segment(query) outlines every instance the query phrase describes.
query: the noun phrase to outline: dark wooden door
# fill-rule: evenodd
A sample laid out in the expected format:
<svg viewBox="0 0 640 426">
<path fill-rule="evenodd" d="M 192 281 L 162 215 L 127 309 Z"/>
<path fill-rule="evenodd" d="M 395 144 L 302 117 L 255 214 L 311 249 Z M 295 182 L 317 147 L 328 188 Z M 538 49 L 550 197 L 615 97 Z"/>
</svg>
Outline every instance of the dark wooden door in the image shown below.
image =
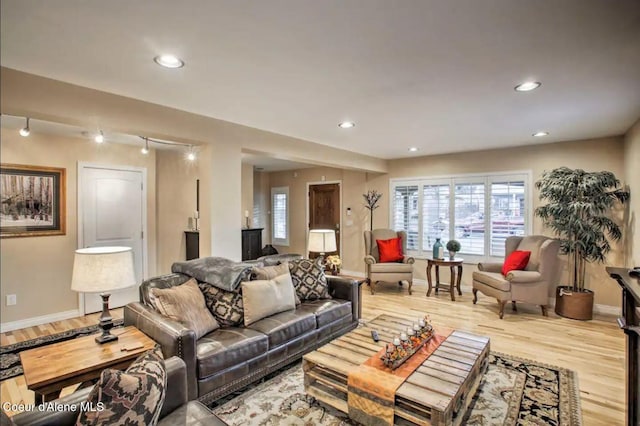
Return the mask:
<svg viewBox="0 0 640 426">
<path fill-rule="evenodd" d="M 337 250 L 334 252 L 326 253 L 325 256 L 337 254 L 340 254 L 340 186 L 337 182 L 332 184 L 324 184 L 310 185 L 309 190 L 309 229 L 333 229 L 336 233 L 336 242 Z M 309 253 L 311 258 L 316 257 L 317 253 Z"/>
</svg>

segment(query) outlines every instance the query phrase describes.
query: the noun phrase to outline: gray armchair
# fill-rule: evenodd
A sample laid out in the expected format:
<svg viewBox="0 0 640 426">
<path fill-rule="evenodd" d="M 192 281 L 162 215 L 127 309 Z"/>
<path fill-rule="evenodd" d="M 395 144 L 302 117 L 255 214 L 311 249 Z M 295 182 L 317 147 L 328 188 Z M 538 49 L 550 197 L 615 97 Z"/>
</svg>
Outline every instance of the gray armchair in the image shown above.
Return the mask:
<svg viewBox="0 0 640 426">
<path fill-rule="evenodd" d="M 488 296 L 495 297 L 500 305 L 499 316 L 501 320 L 504 315 L 504 306 L 508 301 L 512 301 L 513 310 L 516 311 L 516 302 L 522 302 L 540 305 L 543 315 L 547 317 L 547 309 L 549 286 L 556 283 L 558 268 L 558 253 L 560 246 L 559 241 L 540 235 L 521 237 L 508 237 L 505 242 L 505 257 L 517 250 L 531 251 L 531 255 L 527 267 L 523 270 L 517 270 L 511 271 L 505 276 L 501 274 L 502 263 L 482 263 L 478 264 L 479 271 L 473 272 L 472 286 L 473 290 L 473 303 L 476 304 L 478 291 Z"/>
<path fill-rule="evenodd" d="M 407 237 L 406 232 L 402 231 L 397 232 L 389 229 L 375 229 L 374 231 L 364 231 L 365 249 L 365 262 L 367 283 L 369 283 L 371 294 L 375 294 L 375 286 L 377 282 L 398 282 L 401 286 L 404 280 L 408 282 L 408 292 L 411 296 L 412 291 L 413 271 L 414 258 L 405 255 L 402 262 L 380 263 L 379 258 L 379 254 L 376 240 L 387 240 L 393 238 L 400 237 L 402 242 L 403 253 L 406 253 Z"/>
</svg>

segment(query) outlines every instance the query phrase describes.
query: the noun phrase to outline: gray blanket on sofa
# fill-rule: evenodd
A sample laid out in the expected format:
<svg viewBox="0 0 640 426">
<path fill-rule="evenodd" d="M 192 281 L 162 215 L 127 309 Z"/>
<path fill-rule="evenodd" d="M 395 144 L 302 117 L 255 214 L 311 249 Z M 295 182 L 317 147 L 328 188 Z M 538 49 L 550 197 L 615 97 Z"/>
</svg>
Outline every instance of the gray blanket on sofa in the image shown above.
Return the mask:
<svg viewBox="0 0 640 426">
<path fill-rule="evenodd" d="M 253 262 L 249 263 L 237 262 L 221 257 L 207 257 L 188 261 L 173 263 L 171 270 L 175 273 L 182 273 L 190 276 L 202 282 L 206 282 L 218 288 L 228 291 L 235 291 L 242 281 L 249 281 L 252 267 L 261 265 L 259 263 Z"/>
</svg>

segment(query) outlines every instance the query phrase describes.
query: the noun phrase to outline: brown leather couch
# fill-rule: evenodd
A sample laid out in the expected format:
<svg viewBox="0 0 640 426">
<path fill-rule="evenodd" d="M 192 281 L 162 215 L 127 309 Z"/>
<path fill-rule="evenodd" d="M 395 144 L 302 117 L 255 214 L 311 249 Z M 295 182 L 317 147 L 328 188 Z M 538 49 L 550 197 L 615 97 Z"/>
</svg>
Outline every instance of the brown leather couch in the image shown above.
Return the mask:
<svg viewBox="0 0 640 426">
<path fill-rule="evenodd" d="M 165 360 L 165 364 L 167 372 L 167 383 L 165 400 L 161 410 L 160 419 L 157 426 L 197 426 L 202 425 L 225 426 L 226 424 L 212 413 L 209 409 L 199 401 L 188 401 L 186 364 L 179 357 L 172 357 Z M 2 425 L 27 425 L 32 426 L 55 425 L 59 426 L 74 425 L 79 414 L 78 405 L 86 400 L 92 387 L 88 387 L 55 401 L 56 404 L 70 404 L 66 407 L 76 406 L 76 410 L 58 411 L 34 411 L 20 413 L 8 419 L 3 413 L 3 420 Z"/>
<path fill-rule="evenodd" d="M 165 357 L 178 356 L 184 360 L 187 366 L 188 388 L 189 399 L 198 399 L 208 405 L 212 402 L 261 378 L 267 374 L 298 359 L 303 355 L 356 327 L 359 319 L 359 294 L 357 281 L 340 277 L 327 276 L 331 299 L 303 303 L 294 310 L 276 314 L 256 322 L 247 327 L 222 327 L 196 340 L 194 332 L 183 325 L 158 314 L 149 302 L 149 288 L 166 288 L 183 284 L 190 278 L 183 274 L 169 274 L 144 281 L 140 288 L 141 302 L 129 303 L 124 310 L 125 325 L 134 325 L 161 345 Z"/>
</svg>

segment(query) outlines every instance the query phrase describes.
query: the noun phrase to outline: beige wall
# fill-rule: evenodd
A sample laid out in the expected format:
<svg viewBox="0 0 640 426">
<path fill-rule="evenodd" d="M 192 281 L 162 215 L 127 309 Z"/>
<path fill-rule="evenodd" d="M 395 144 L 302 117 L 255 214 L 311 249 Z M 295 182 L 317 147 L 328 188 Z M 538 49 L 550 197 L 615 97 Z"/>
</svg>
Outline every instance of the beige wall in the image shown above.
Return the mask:
<svg viewBox="0 0 640 426">
<path fill-rule="evenodd" d="M 280 246 L 275 246 L 280 253 L 296 253 L 306 255 L 307 233 L 308 183 L 321 183 L 323 179 L 327 182 L 337 181 L 341 183 L 342 200 L 341 219 L 342 251 L 343 269 L 364 272 L 363 258 L 364 254 L 363 239 L 363 232 L 368 223 L 367 212 L 362 203 L 362 195 L 365 191 L 366 179 L 366 174 L 362 172 L 322 167 L 270 173 L 269 178 L 269 187 L 289 186 L 290 200 L 290 243 L 288 247 Z M 347 207 L 351 208 L 352 212 L 351 216 L 347 216 L 346 211 Z"/>
<path fill-rule="evenodd" d="M 624 156 L 624 167 L 625 169 L 624 180 L 631 193 L 628 212 L 629 225 L 627 234 L 626 243 L 628 253 L 627 260 L 627 266 L 640 266 L 640 190 L 640 121 L 639 119 L 625 135 Z"/>
<path fill-rule="evenodd" d="M 78 309 L 78 294 L 70 290 L 74 253 L 77 247 L 77 162 L 139 167 L 147 168 L 148 271 L 151 276 L 156 275 L 156 184 L 155 151 L 153 150 L 146 156 L 141 155 L 138 147 L 106 143 L 100 146 L 88 140 L 33 133 L 27 138 L 20 137 L 16 131 L 3 129 L 0 132 L 1 139 L 0 154 L 3 163 L 11 163 L 57 167 L 64 167 L 66 171 L 66 235 L 55 236 L 2 239 L 0 244 L 1 322 L 5 323 Z M 14 306 L 5 306 L 6 294 L 16 294 L 18 303 Z"/>
<path fill-rule="evenodd" d="M 186 160 L 182 152 L 171 150 L 158 150 L 156 154 L 157 180 L 157 232 L 158 274 L 170 273 L 172 262 L 186 259 L 186 238 L 184 233 L 189 227 L 189 218 L 195 216 L 196 204 L 196 182 L 199 177 L 199 160 L 193 162 Z M 201 201 L 201 215 L 205 214 L 207 210 Z"/>
<path fill-rule="evenodd" d="M 241 185 L 242 189 L 241 200 L 241 207 L 240 224 L 244 228 L 246 223 L 244 214 L 248 211 L 249 217 L 249 227 L 253 227 L 254 217 L 254 175 L 253 166 L 249 164 L 242 164 L 241 173 Z"/>
<path fill-rule="evenodd" d="M 254 193 L 253 197 L 254 201 L 253 210 L 254 223 L 253 226 L 259 228 L 263 228 L 262 237 L 263 246 L 271 243 L 271 239 L 270 204 L 270 175 L 266 172 L 256 171 L 254 174 Z"/>
<path fill-rule="evenodd" d="M 621 137 L 569 142 L 513 148 L 414 158 L 390 161 L 389 173 L 368 179 L 368 188 L 378 190 L 384 194 L 379 208 L 374 215 L 374 228 L 388 226 L 389 218 L 389 178 L 422 177 L 470 173 L 486 173 L 504 171 L 531 171 L 534 182 L 539 179 L 543 171 L 563 166 L 588 170 L 607 170 L 613 172 L 620 179 L 624 179 L 624 144 Z M 616 306 L 620 305 L 620 291 L 613 281 L 607 275 L 603 265 L 593 265 L 588 268 L 587 287 L 595 291 L 595 303 Z M 608 263 L 614 265 L 624 264 L 624 250 L 621 243 L 609 254 Z M 543 229 L 540 220 L 534 218 L 533 233 L 551 235 L 548 229 Z M 415 269 L 417 278 L 425 279 L 425 261 L 418 260 Z M 476 266 L 469 265 L 464 268 L 463 283 L 470 285 L 472 272 Z M 538 195 L 534 188 L 533 195 L 533 209 L 539 205 Z M 565 279 L 565 272 L 561 281 Z"/>
</svg>

